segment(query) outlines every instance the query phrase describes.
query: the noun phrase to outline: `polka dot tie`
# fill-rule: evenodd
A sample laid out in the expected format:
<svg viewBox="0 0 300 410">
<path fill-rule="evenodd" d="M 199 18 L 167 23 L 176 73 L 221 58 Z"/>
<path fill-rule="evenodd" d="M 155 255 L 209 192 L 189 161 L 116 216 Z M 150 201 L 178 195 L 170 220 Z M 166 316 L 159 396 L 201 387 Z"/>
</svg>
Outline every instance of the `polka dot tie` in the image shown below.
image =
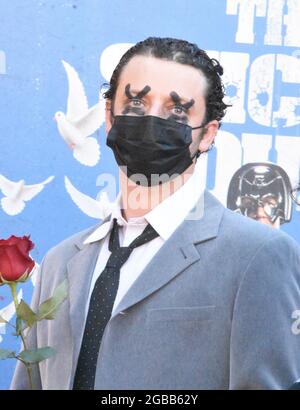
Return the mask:
<svg viewBox="0 0 300 410">
<path fill-rule="evenodd" d="M 120 247 L 117 219 L 115 217 L 109 241 L 109 249 L 111 254 L 103 271 L 98 278 L 96 282 L 91 296 L 87 318 L 80 352 L 74 379 L 73 390 L 93 390 L 94 386 L 98 355 L 102 338 L 106 325 L 110 319 L 119 283 L 120 269 L 129 257 L 133 249 L 147 243 L 159 235 L 149 223 L 142 233 L 127 247 Z"/>
</svg>

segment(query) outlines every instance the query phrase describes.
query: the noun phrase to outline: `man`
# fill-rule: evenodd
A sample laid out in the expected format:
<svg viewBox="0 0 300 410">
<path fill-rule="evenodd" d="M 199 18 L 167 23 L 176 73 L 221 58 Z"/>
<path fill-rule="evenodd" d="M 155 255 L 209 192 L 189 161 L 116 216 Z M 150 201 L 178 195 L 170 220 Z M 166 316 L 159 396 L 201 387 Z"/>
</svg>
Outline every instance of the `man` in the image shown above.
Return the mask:
<svg viewBox="0 0 300 410">
<path fill-rule="evenodd" d="M 300 254 L 297 244 L 286 235 L 224 208 L 201 184 L 201 162 L 196 160 L 200 153 L 207 152 L 213 142 L 226 106 L 223 102 L 222 69 L 216 60 L 211 59 L 195 45 L 181 40 L 165 38 L 149 38 L 133 46 L 121 59 L 112 76 L 108 92 L 106 121 L 107 143 L 112 149 L 120 169 L 121 190 L 111 214 L 98 225 L 65 240 L 45 256 L 32 304 L 36 305 L 50 296 L 55 286 L 67 277 L 69 281 L 69 297 L 54 321 L 39 323 L 31 333 L 30 346 L 54 346 L 58 352 L 54 357 L 41 363 L 34 375 L 34 383 L 41 389 L 274 389 L 289 388 L 300 376 L 300 337 L 292 332 L 292 313 L 300 307 Z M 24 369 L 18 365 L 12 384 L 13 389 L 28 388 Z"/>
</svg>

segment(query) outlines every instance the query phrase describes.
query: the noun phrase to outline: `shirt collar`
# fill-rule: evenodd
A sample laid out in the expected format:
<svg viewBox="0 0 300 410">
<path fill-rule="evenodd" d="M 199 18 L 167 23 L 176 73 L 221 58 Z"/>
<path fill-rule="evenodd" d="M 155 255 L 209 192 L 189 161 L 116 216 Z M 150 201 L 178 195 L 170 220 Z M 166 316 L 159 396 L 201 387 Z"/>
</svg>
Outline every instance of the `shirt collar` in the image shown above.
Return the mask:
<svg viewBox="0 0 300 410">
<path fill-rule="evenodd" d="M 112 204 L 110 219 L 102 224 L 90 235 L 85 239 L 84 244 L 95 242 L 105 237 L 112 227 L 113 219 L 116 218 L 120 226 L 127 226 L 131 224 L 145 224 L 149 223 L 158 233 L 162 239 L 167 240 L 185 218 L 189 212 L 195 205 L 197 201 L 204 191 L 203 172 L 201 172 L 201 161 L 198 160 L 195 165 L 194 172 L 184 184 L 180 188 L 150 211 L 141 217 L 132 218 L 128 221 L 125 220 L 121 211 L 122 199 L 121 190 Z"/>
<path fill-rule="evenodd" d="M 188 214 L 190 210 L 192 210 L 198 200 L 203 193 L 204 189 L 203 177 L 203 173 L 201 169 L 201 162 L 197 160 L 193 173 L 185 183 L 180 188 L 145 215 L 147 220 L 165 241 L 167 240 L 182 222 Z"/>
<path fill-rule="evenodd" d="M 120 191 L 115 200 L 112 204 L 110 214 L 108 214 L 109 220 L 103 223 L 91 234 L 84 240 L 83 244 L 88 244 L 100 240 L 105 237 L 112 228 L 114 218 L 116 218 L 119 226 L 138 225 L 145 225 L 149 223 L 146 218 L 146 215 L 144 216 L 132 218 L 128 221 L 123 217 L 121 209 L 122 207 L 122 195 Z"/>
</svg>

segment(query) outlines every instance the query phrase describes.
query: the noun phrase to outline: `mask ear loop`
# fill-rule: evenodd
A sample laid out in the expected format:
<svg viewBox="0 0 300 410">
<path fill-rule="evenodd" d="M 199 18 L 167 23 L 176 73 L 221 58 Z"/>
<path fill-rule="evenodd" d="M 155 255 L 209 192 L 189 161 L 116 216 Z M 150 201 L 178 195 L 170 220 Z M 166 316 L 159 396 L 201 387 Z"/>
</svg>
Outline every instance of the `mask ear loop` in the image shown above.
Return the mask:
<svg viewBox="0 0 300 410">
<path fill-rule="evenodd" d="M 200 156 L 202 153 L 211 151 L 214 147 L 215 145 L 214 141 L 213 141 L 207 150 L 207 151 L 202 152 L 198 149 L 194 155 L 193 154 L 192 160 L 195 156 L 196 160 L 195 162 L 197 162 L 197 160 Z M 197 127 L 192 127 L 192 130 L 201 128 L 205 127 L 207 123 L 203 124 Z"/>
<path fill-rule="evenodd" d="M 198 149 L 192 158 L 192 159 L 195 158 L 195 163 L 196 163 L 198 158 L 200 157 L 201 153 L 202 152 Z"/>
<path fill-rule="evenodd" d="M 195 164 L 202 153 L 198 148 L 196 152 L 192 157 L 192 159 L 195 158 Z M 206 124 L 203 124 L 197 127 L 192 127 L 192 130 L 197 129 L 204 128 Z"/>
</svg>

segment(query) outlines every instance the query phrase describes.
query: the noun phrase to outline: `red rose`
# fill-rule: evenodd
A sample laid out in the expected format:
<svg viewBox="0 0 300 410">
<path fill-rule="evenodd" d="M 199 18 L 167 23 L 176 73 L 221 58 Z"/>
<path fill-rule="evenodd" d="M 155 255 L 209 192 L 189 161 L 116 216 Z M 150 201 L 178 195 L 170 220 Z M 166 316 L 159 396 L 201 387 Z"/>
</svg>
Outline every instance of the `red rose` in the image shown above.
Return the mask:
<svg viewBox="0 0 300 410">
<path fill-rule="evenodd" d="M 0 286 L 8 281 L 10 282 L 25 281 L 28 277 L 33 269 L 35 262 L 30 258 L 29 254 L 30 250 L 34 248 L 34 245 L 28 236 L 18 237 L 12 235 L 11 237 L 5 240 L 4 239 L 0 240 Z"/>
</svg>

